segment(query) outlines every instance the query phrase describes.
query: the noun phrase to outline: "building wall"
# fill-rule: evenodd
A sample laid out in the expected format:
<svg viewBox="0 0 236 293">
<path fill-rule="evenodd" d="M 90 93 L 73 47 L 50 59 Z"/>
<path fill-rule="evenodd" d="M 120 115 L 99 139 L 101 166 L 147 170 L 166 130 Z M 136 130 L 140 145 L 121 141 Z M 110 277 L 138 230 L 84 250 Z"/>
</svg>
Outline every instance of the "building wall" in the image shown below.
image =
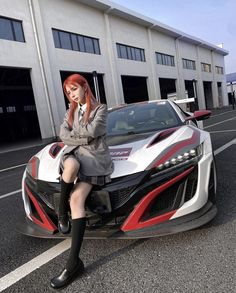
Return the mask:
<svg viewBox="0 0 236 293">
<path fill-rule="evenodd" d="M 175 39 L 172 37 L 165 35 L 162 33 L 155 31 L 152 32 L 153 47 L 154 53 L 156 52 L 174 56 L 175 61 L 176 60 Z M 162 65 L 156 63 L 156 59 L 155 57 L 155 62 L 156 74 L 158 77 L 176 79 L 178 78 L 178 73 L 177 64 L 175 64 L 176 66 L 175 67 Z"/>
<path fill-rule="evenodd" d="M 182 40 L 134 22 L 86 5 L 78 1 L 50 0 L 1 0 L 0 5 L 1 15 L 23 21 L 23 26 L 26 43 L 10 41 L 0 39 L 0 66 L 6 66 L 30 68 L 34 94 L 39 120 L 42 138 L 53 137 L 53 128 L 57 134 L 64 115 L 65 109 L 64 99 L 61 82 L 60 71 L 68 71 L 91 72 L 95 70 L 103 75 L 108 107 L 124 102 L 121 79 L 121 75 L 142 76 L 147 77 L 149 99 L 155 99 L 160 98 L 159 78 L 166 78 L 175 79 L 178 98 L 185 97 L 185 91 L 184 80 L 196 80 L 200 109 L 205 107 L 203 88 L 203 81 L 211 81 L 215 107 L 219 106 L 217 92 L 217 82 L 221 82 L 223 91 L 223 104 L 227 105 L 227 97 L 225 75 L 216 74 L 214 66 L 224 66 L 224 56 L 207 49 L 186 42 Z M 52 32 L 52 28 L 94 37 L 99 39 L 101 55 L 92 54 L 55 48 Z M 144 49 L 146 62 L 135 61 L 117 58 L 116 42 Z M 155 52 L 171 55 L 175 60 L 175 67 L 157 64 Z M 196 60 L 196 70 L 183 69 L 182 58 Z M 201 62 L 212 64 L 212 73 L 206 73 L 201 71 Z M 34 18 L 36 26 L 36 39 L 32 17 Z M 30 2 L 33 6 L 31 10 Z"/>
<path fill-rule="evenodd" d="M 39 58 L 37 51 L 34 34 L 32 22 L 30 15 L 30 12 L 27 0 L 8 0 L 6 1 L 0 1 L 0 6 L 1 16 L 13 18 L 19 20 L 23 21 L 23 27 L 25 39 L 25 43 L 6 40 L 0 38 L 0 66 L 11 67 L 26 68 L 31 69 L 31 76 L 34 95 L 39 121 L 42 137 L 44 138 L 53 136 L 51 124 L 46 98 L 45 89 L 41 74 Z M 58 116 L 56 111 L 55 116 L 56 118 Z"/>
<path fill-rule="evenodd" d="M 161 97 L 161 94 L 159 82 L 159 78 L 167 78 L 177 80 L 178 78 L 178 65 L 175 46 L 175 40 L 174 38 L 157 31 L 154 31 L 150 30 L 150 37 L 152 46 L 150 54 L 151 54 L 153 58 L 152 61 L 152 66 L 154 66 L 153 75 L 153 82 L 155 85 L 156 90 L 154 95 L 154 99 L 157 97 Z M 157 64 L 155 52 L 165 54 L 172 56 L 174 56 L 175 63 L 175 67 L 171 66 L 168 66 Z M 177 90 L 178 94 L 181 90 Z"/>
<path fill-rule="evenodd" d="M 99 73 L 103 73 L 106 78 L 104 79 L 106 94 L 108 96 L 115 96 L 111 86 L 112 82 L 110 77 L 111 73 L 109 62 L 107 57 L 107 48 L 105 34 L 105 21 L 103 13 L 97 10 L 84 5 L 79 5 L 74 1 L 50 0 L 40 0 L 40 8 L 43 21 L 43 27 L 44 33 L 41 37 L 46 39 L 48 56 L 50 65 L 52 78 L 52 83 L 54 87 L 58 108 L 58 112 L 61 120 L 65 112 L 65 107 L 60 75 L 60 71 L 68 71 L 91 72 L 95 70 Z M 52 28 L 67 31 L 72 33 L 81 34 L 93 37 L 98 38 L 100 43 L 101 55 L 92 54 L 81 52 L 56 48 L 53 41 Z M 112 100 L 108 98 L 108 106 Z M 70 16 L 68 20 L 68 15 Z"/>
<path fill-rule="evenodd" d="M 151 68 L 147 65 L 151 62 L 149 56 L 147 53 L 149 51 L 148 44 L 148 36 L 145 28 L 139 25 L 136 25 L 130 21 L 124 20 L 116 16 L 109 16 L 109 20 L 110 30 L 112 41 L 112 49 L 114 53 L 114 63 L 110 66 L 113 66 L 117 76 L 118 85 L 120 89 L 120 96 L 119 100 L 122 104 L 124 102 L 124 98 L 122 89 L 121 76 L 124 75 L 137 76 L 141 76 L 148 77 L 150 74 L 149 69 Z M 145 50 L 145 56 L 146 62 L 137 61 L 118 58 L 116 43 L 118 43 L 143 49 Z M 150 87 L 148 87 L 149 95 L 152 95 Z"/>
</svg>

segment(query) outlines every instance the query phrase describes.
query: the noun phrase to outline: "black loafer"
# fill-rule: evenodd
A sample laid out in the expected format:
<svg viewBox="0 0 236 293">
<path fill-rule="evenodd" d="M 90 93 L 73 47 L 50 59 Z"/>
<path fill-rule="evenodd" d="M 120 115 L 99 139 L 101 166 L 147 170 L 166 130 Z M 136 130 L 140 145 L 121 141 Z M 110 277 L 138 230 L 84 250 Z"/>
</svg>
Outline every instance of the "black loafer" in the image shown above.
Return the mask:
<svg viewBox="0 0 236 293">
<path fill-rule="evenodd" d="M 68 216 L 61 216 L 63 217 L 59 217 L 58 222 L 58 228 L 59 232 L 63 233 L 61 234 L 66 234 L 70 232 L 71 227 L 70 222 Z"/>
<path fill-rule="evenodd" d="M 79 258 L 78 263 L 75 267 L 71 272 L 66 269 L 66 268 L 62 270 L 62 272 L 57 276 L 52 279 L 50 284 L 52 288 L 57 289 L 65 287 L 71 283 L 76 277 L 83 273 L 84 269 L 84 265 L 82 261 Z"/>
</svg>

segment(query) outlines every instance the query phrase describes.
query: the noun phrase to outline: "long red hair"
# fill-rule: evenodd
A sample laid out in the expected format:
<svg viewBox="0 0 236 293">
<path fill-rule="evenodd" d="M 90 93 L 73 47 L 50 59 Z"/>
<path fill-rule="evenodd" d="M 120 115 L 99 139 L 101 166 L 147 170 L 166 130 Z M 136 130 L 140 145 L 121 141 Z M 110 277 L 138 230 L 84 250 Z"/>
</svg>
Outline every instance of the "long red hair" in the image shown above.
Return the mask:
<svg viewBox="0 0 236 293">
<path fill-rule="evenodd" d="M 73 74 L 66 78 L 66 79 L 63 84 L 63 88 L 64 92 L 68 99 L 70 103 L 69 113 L 68 118 L 68 123 L 70 127 L 71 128 L 72 128 L 74 119 L 74 113 L 77 107 L 78 107 L 78 103 L 74 102 L 69 96 L 67 93 L 66 88 L 67 85 L 79 85 L 83 87 L 86 86 L 85 96 L 86 100 L 86 109 L 85 113 L 83 117 L 83 120 L 85 123 L 89 121 L 88 120 L 90 113 L 93 108 L 95 108 L 98 103 L 93 95 L 89 85 L 87 81 L 84 77 L 79 74 Z"/>
</svg>

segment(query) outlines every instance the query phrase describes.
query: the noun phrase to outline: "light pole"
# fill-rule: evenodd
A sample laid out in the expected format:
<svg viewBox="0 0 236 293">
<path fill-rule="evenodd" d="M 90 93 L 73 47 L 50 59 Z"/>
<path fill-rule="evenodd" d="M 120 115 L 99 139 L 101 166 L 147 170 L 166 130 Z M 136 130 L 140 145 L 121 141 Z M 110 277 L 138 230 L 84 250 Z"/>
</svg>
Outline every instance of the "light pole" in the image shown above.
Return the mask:
<svg viewBox="0 0 236 293">
<path fill-rule="evenodd" d="M 197 80 L 193 79 L 192 81 L 193 83 L 194 97 L 195 98 L 194 102 L 194 106 L 195 110 L 199 110 L 198 102 L 197 87 L 196 86 Z"/>
<path fill-rule="evenodd" d="M 235 94 L 233 88 L 233 82 L 229 83 L 231 84 L 231 98 L 232 108 L 235 109 Z"/>
<path fill-rule="evenodd" d="M 100 103 L 100 94 L 99 90 L 98 79 L 97 73 L 98 72 L 94 71 L 91 73 L 93 74 L 93 78 L 95 90 L 95 95 L 98 102 Z"/>
</svg>

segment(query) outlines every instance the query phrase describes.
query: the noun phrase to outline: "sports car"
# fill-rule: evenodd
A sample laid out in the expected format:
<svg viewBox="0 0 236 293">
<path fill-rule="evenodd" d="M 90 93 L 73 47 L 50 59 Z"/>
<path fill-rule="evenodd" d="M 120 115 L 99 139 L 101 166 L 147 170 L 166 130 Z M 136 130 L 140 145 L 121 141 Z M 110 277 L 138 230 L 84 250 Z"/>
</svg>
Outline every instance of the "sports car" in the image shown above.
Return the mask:
<svg viewBox="0 0 236 293">
<path fill-rule="evenodd" d="M 185 111 L 173 100 L 159 100 L 130 104 L 125 104 L 109 109 L 107 125 L 107 141 L 114 166 L 114 171 L 111 176 L 111 182 L 103 186 L 94 186 L 87 199 L 86 206 L 87 225 L 85 234 L 85 238 L 121 238 L 125 239 L 154 237 L 193 229 L 205 224 L 214 218 L 217 212 L 216 201 L 216 170 L 210 134 L 199 127 L 199 122 L 209 117 L 211 112 L 207 110 L 202 110 L 191 113 Z M 57 227 L 57 215 L 60 193 L 60 185 L 59 162 L 65 146 L 61 141 L 50 143 L 29 160 L 22 179 L 22 192 L 25 214 L 19 222 L 18 229 L 21 233 L 37 237 L 52 238 L 60 238 L 71 237 L 59 233 Z"/>
</svg>

